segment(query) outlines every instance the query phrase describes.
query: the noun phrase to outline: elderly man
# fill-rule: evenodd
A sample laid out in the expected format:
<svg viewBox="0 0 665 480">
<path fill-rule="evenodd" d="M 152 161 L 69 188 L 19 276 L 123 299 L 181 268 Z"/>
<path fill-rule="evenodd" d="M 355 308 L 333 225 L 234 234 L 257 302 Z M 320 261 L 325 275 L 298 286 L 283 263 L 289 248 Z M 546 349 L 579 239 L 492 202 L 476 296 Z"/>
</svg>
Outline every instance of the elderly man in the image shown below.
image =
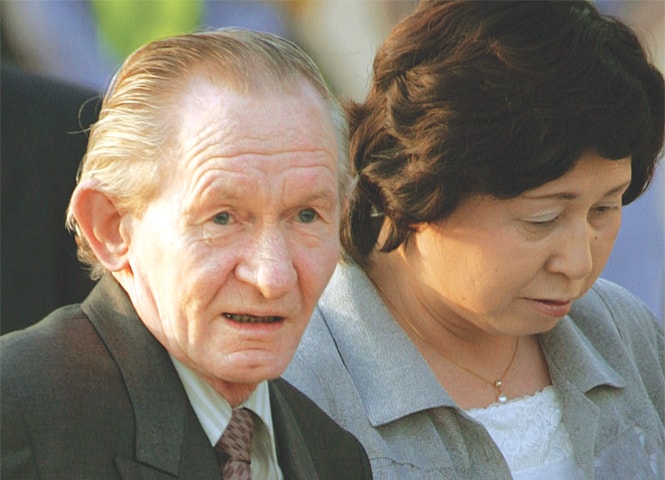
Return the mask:
<svg viewBox="0 0 665 480">
<path fill-rule="evenodd" d="M 106 94 L 98 122 L 94 125 L 68 213 L 68 225 L 76 232 L 80 258 L 90 266 L 92 277 L 101 279 L 84 303 L 58 309 L 34 327 L 4 336 L 1 341 L 2 478 L 176 478 L 333 479 L 372 478 L 364 449 L 299 392 L 279 378 L 291 358 L 338 257 L 338 214 L 346 180 L 344 168 L 345 123 L 315 64 L 292 43 L 271 35 L 241 30 L 224 30 L 160 40 L 144 46 L 127 59 Z"/>
</svg>

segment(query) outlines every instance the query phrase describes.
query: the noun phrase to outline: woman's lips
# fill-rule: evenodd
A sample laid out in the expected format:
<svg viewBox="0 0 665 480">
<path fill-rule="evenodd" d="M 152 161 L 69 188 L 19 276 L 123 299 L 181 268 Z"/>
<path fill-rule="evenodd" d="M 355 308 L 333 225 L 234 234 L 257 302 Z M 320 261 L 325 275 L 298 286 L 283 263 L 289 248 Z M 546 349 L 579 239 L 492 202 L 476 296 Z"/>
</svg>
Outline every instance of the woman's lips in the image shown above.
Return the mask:
<svg viewBox="0 0 665 480">
<path fill-rule="evenodd" d="M 559 318 L 568 314 L 572 306 L 572 300 L 560 301 L 559 300 L 535 299 L 531 298 L 526 300 L 528 300 L 536 310 L 548 316 Z"/>
</svg>

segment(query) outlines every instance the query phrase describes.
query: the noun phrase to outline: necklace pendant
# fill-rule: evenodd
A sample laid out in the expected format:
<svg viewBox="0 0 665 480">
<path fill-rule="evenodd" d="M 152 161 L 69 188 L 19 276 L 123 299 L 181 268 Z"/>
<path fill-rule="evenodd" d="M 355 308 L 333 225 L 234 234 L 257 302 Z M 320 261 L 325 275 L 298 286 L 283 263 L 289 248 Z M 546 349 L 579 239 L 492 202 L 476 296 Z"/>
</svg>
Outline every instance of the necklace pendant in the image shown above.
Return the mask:
<svg viewBox="0 0 665 480">
<path fill-rule="evenodd" d="M 499 379 L 494 382 L 494 385 L 497 391 L 497 402 L 503 404 L 507 402 L 507 397 L 502 391 L 502 381 L 503 380 Z"/>
</svg>

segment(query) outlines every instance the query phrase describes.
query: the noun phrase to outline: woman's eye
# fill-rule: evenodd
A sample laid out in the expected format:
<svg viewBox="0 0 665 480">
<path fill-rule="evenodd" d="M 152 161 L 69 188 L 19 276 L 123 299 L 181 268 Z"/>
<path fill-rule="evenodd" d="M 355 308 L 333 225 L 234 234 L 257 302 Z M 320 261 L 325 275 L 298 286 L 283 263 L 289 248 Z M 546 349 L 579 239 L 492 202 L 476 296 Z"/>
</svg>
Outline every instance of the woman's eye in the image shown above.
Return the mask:
<svg viewBox="0 0 665 480">
<path fill-rule="evenodd" d="M 536 227 L 547 227 L 552 225 L 557 221 L 559 217 L 558 216 L 556 217 L 547 219 L 537 220 L 528 220 L 528 223 Z"/>
<path fill-rule="evenodd" d="M 311 223 L 316 220 L 317 216 L 317 213 L 312 209 L 304 209 L 298 212 L 298 218 L 301 222 L 306 223 Z"/>
<path fill-rule="evenodd" d="M 589 214 L 589 219 L 594 219 L 598 221 L 611 221 L 611 219 L 616 218 L 616 215 L 621 213 L 621 205 L 620 203 L 617 205 L 603 205 L 597 206 L 592 209 Z"/>
<path fill-rule="evenodd" d="M 603 214 L 611 212 L 619 209 L 619 207 L 614 206 L 610 205 L 606 205 L 604 206 L 599 206 L 594 208 L 595 212 L 598 214 Z"/>
<path fill-rule="evenodd" d="M 231 219 L 231 215 L 227 212 L 220 212 L 212 218 L 212 221 L 217 224 L 222 225 L 226 225 L 230 223 Z"/>
</svg>

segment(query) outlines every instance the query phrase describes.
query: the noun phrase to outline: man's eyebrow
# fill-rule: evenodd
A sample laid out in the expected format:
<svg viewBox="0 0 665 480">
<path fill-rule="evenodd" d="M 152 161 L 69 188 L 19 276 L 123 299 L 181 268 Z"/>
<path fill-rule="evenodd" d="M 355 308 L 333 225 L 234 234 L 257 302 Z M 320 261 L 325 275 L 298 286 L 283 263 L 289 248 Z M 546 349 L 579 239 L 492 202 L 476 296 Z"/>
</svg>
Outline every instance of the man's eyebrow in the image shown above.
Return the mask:
<svg viewBox="0 0 665 480">
<path fill-rule="evenodd" d="M 313 202 L 321 200 L 331 203 L 337 203 L 338 195 L 331 189 L 321 189 L 321 190 L 308 194 L 302 197 L 302 201 L 307 202 Z"/>
</svg>

